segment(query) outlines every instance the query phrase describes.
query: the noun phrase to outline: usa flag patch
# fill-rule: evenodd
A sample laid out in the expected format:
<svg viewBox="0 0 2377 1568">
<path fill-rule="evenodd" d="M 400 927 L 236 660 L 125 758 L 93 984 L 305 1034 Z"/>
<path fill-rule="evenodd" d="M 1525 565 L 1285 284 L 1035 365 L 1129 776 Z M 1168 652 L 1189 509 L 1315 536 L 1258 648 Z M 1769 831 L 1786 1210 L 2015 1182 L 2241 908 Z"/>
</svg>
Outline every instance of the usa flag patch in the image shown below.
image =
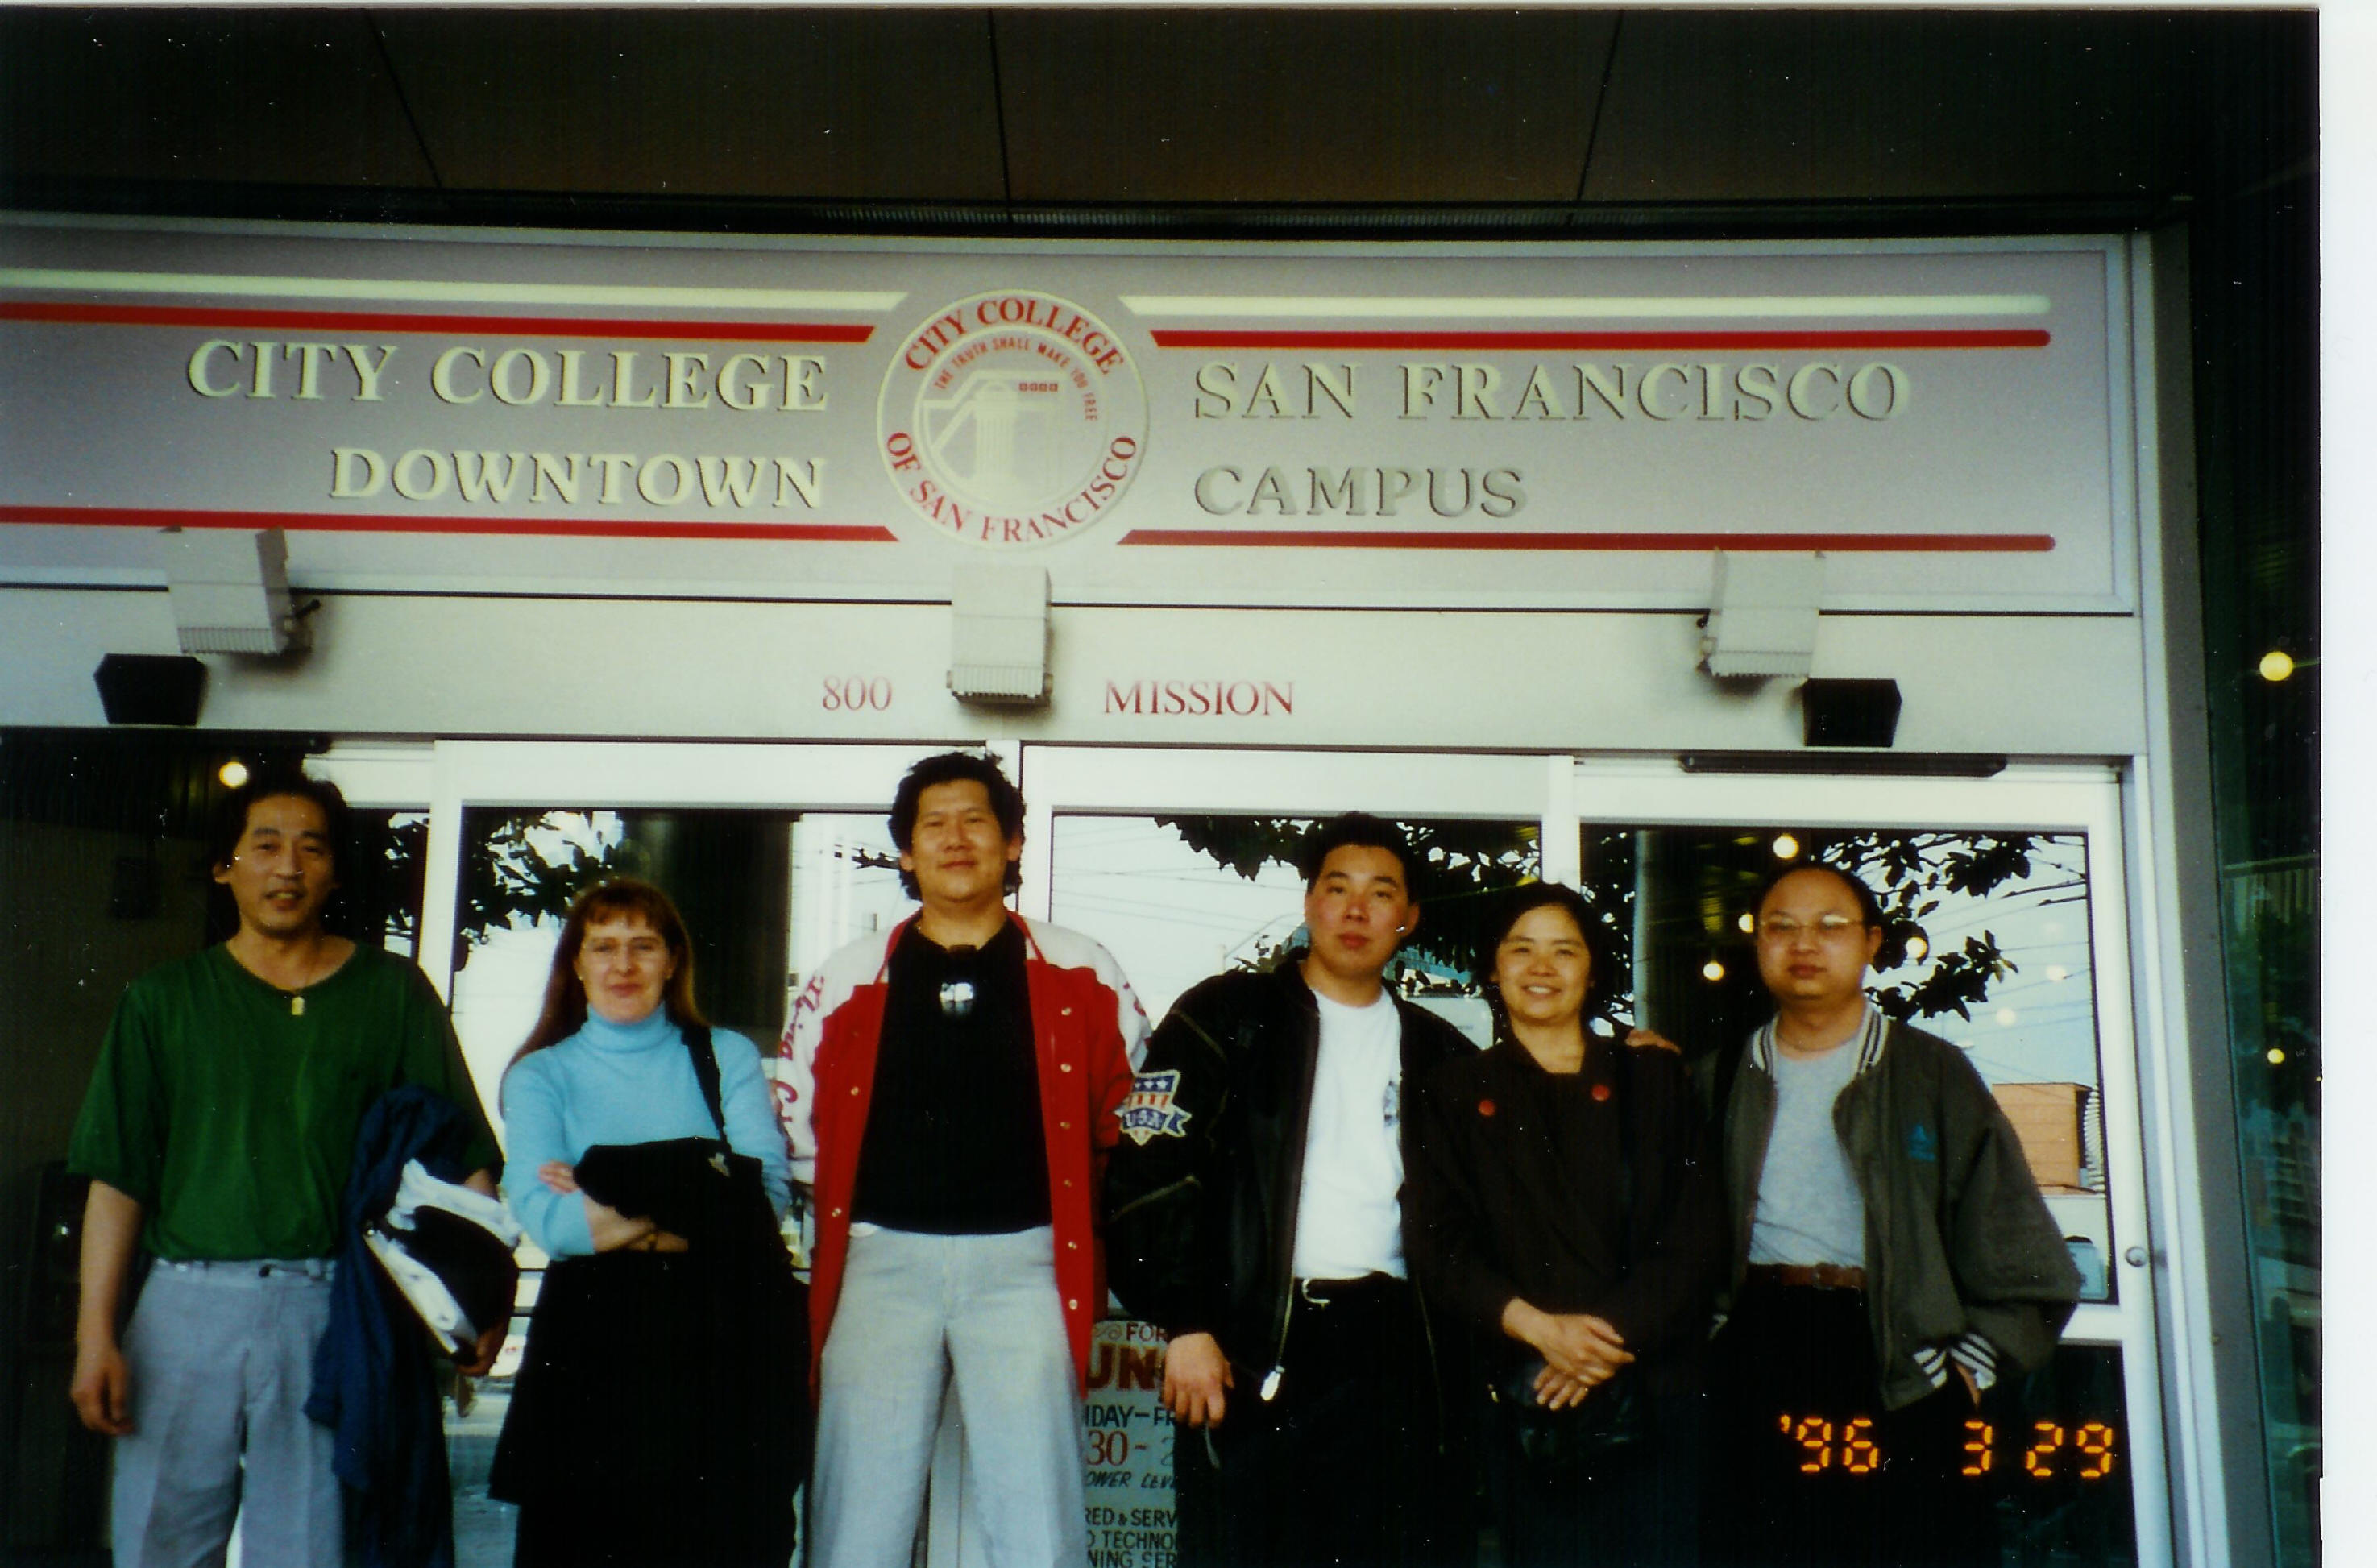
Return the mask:
<svg viewBox="0 0 2377 1568">
<path fill-rule="evenodd" d="M 1182 1137 L 1190 1114 L 1174 1104 L 1181 1077 L 1177 1069 L 1137 1074 L 1132 1092 L 1123 1102 L 1118 1115 L 1122 1133 L 1142 1146 L 1153 1136 Z"/>
</svg>

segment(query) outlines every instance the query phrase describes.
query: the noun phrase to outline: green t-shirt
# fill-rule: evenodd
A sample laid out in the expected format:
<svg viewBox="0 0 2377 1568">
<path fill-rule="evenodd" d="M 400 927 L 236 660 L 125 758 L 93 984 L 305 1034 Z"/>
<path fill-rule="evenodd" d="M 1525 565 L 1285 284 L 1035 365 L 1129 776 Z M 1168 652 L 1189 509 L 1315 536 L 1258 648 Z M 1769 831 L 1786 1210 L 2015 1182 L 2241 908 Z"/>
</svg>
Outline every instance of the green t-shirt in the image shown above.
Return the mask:
<svg viewBox="0 0 2377 1568">
<path fill-rule="evenodd" d="M 164 1260 L 318 1257 L 339 1251 L 340 1199 L 364 1112 L 386 1090 L 416 1083 L 452 1098 L 473 1126 L 472 1165 L 495 1169 L 501 1161 L 443 1005 L 417 967 L 398 956 L 361 946 L 337 972 L 300 993 L 286 992 L 254 976 L 219 946 L 153 970 L 130 985 L 111 1023 L 69 1148 L 70 1169 L 111 1185 L 145 1205 L 144 1245 Z"/>
</svg>

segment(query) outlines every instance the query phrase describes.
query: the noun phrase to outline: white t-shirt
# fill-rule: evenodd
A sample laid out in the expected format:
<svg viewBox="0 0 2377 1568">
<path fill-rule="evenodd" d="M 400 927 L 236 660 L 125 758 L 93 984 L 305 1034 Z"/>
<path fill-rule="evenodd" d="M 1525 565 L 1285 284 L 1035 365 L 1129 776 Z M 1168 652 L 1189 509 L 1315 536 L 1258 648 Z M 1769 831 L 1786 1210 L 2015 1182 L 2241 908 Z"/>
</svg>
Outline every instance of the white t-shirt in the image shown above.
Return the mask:
<svg viewBox="0 0 2377 1568">
<path fill-rule="evenodd" d="M 1302 1171 L 1292 1270 L 1300 1278 L 1343 1279 L 1379 1272 L 1405 1277 L 1398 1195 L 1404 1176 L 1399 1141 L 1401 1023 L 1392 999 L 1382 992 L 1374 1004 L 1355 1009 L 1316 995 L 1320 1019 L 1318 1061 Z"/>
</svg>

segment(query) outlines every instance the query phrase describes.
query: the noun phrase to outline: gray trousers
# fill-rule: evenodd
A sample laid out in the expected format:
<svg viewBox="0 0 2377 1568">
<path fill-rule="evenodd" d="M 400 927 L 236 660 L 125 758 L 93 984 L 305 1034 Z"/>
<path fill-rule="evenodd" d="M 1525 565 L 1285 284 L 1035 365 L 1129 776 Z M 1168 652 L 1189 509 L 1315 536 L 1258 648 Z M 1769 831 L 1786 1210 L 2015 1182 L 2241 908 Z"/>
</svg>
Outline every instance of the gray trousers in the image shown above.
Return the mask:
<svg viewBox="0 0 2377 1568">
<path fill-rule="evenodd" d="M 964 1442 L 964 1488 L 993 1568 L 1080 1568 L 1087 1562 L 1082 1408 L 1056 1283 L 1051 1231 L 1042 1227 L 1007 1235 L 940 1236 L 886 1230 L 852 1237 L 844 1279 L 822 1356 L 815 1478 L 810 1513 L 811 1568 L 907 1568 L 918 1526 L 946 1386 L 954 1379 Z"/>
<path fill-rule="evenodd" d="M 243 1568 L 338 1568 L 342 1551 L 342 1499 L 332 1466 L 332 1433 L 305 1415 L 315 1349 L 328 1320 L 331 1291 L 328 1262 L 159 1263 L 146 1282 L 123 1346 L 129 1370 L 132 1432 L 116 1442 L 112 1519 L 115 1568 L 215 1568 L 224 1562 L 235 1520 L 240 1522 Z"/>
</svg>

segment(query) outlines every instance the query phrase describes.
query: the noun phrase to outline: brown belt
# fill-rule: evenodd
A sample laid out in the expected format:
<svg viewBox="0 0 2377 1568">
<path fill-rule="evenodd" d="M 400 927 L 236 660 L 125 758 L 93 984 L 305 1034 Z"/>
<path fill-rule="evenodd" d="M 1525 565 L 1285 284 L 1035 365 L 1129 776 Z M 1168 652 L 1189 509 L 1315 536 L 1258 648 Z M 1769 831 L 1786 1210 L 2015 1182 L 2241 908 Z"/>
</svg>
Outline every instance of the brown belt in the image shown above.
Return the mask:
<svg viewBox="0 0 2377 1568">
<path fill-rule="evenodd" d="M 1866 1275 L 1863 1268 L 1822 1263 L 1811 1265 L 1786 1264 L 1751 1264 L 1746 1270 L 1747 1279 L 1788 1287 L 1861 1290 L 1865 1288 Z"/>
</svg>

